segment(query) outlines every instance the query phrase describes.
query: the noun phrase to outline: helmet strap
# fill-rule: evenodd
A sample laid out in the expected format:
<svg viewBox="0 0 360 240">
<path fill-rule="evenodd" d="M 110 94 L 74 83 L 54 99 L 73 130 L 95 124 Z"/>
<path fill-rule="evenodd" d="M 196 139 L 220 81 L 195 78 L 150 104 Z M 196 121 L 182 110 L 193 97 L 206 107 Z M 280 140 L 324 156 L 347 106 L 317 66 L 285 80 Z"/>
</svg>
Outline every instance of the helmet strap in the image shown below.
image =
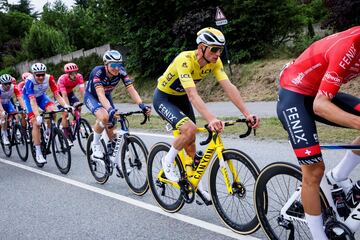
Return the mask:
<svg viewBox="0 0 360 240">
<path fill-rule="evenodd" d="M 202 58 L 208 63 L 210 63 L 210 61 L 208 61 L 205 57 L 205 52 L 208 47 L 208 46 L 205 45 L 205 49 L 203 49 L 205 50 L 201 49 L 202 53 Z"/>
</svg>

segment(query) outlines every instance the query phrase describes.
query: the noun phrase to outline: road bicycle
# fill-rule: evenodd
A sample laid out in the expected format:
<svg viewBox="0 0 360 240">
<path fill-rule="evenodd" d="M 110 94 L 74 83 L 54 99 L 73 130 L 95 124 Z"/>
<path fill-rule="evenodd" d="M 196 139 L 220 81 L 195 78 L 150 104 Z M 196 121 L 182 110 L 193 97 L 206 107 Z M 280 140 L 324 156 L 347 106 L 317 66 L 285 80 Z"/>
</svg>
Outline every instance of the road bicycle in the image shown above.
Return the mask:
<svg viewBox="0 0 360 240">
<path fill-rule="evenodd" d="M 301 188 L 302 174 L 299 166 L 285 162 L 275 162 L 265 167 L 261 172 L 256 182 L 254 194 L 255 206 L 259 221 L 268 238 L 273 240 L 280 239 L 312 239 L 305 217 L 305 213 L 301 201 Z M 351 209 L 350 215 L 344 220 L 338 213 L 331 194 L 332 185 L 327 180 L 325 175 L 321 181 L 320 190 L 320 197 L 324 223 L 325 231 L 329 239 L 339 239 L 344 240 L 346 239 L 355 240 L 354 234 L 360 227 L 360 204 Z M 359 145 L 322 145 L 321 149 L 360 149 Z M 265 190 L 268 194 L 265 200 L 262 196 Z"/>
<path fill-rule="evenodd" d="M 5 121 L 7 121 L 7 130 L 6 128 L 8 139 L 10 143 L 11 144 L 4 144 L 3 141 L 2 134 L 3 136 L 5 130 L 1 129 L 0 140 L 1 146 L 4 153 L 7 157 L 10 157 L 12 153 L 12 147 L 15 146 L 18 154 L 21 160 L 23 161 L 27 161 L 28 155 L 28 149 L 27 138 L 25 133 L 21 125 L 16 117 L 18 113 L 19 112 L 14 112 L 9 114 L 5 117 Z"/>
<path fill-rule="evenodd" d="M 56 165 L 58 169 L 62 174 L 66 174 L 70 171 L 71 165 L 71 154 L 70 150 L 71 148 L 64 134 L 57 126 L 54 115 L 59 112 L 66 111 L 63 109 L 46 112 L 41 112 L 39 116 L 42 116 L 44 120 L 41 124 L 40 129 L 40 145 L 43 156 L 46 160 L 47 155 L 52 153 Z M 36 157 L 35 144 L 34 146 L 33 141 L 30 141 L 30 147 L 32 155 L 36 165 L 41 168 L 46 164 L 37 162 Z M 32 139 L 32 126 L 29 130 L 30 139 Z M 47 124 L 48 120 L 50 124 L 50 128 L 48 130 Z"/>
<path fill-rule="evenodd" d="M 209 175 L 209 188 L 212 202 L 218 214 L 224 223 L 234 231 L 243 234 L 250 234 L 256 231 L 260 227 L 253 206 L 252 192 L 255 181 L 260 171 L 258 167 L 252 159 L 245 153 L 236 149 L 225 149 L 221 137 L 220 133 L 210 131 L 205 124 L 205 127 L 196 129 L 198 133 L 207 133 L 209 137 L 204 141 L 200 142 L 200 145 L 207 145 L 206 149 L 198 165 L 191 169 L 187 168 L 186 164 L 191 157 L 185 155 L 185 150 L 181 150 L 178 154 L 175 160 L 175 164 L 180 177 L 180 182 L 175 182 L 171 181 L 166 178 L 161 163 L 161 159 L 166 155 L 170 148 L 170 144 L 163 142 L 159 142 L 154 145 L 149 153 L 147 171 L 150 188 L 157 203 L 165 211 L 173 213 L 178 211 L 183 207 L 185 203 L 192 203 L 195 198 L 195 192 L 206 204 L 207 202 L 201 192 L 197 190 L 199 182 L 202 179 L 207 168 L 210 164 Z M 248 136 L 252 130 L 245 118 L 225 122 L 225 126 L 231 126 L 237 123 L 246 123 L 247 129 L 246 133 L 239 136 L 241 138 Z M 180 130 L 173 130 L 174 138 L 180 134 Z"/>
<path fill-rule="evenodd" d="M 80 112 L 80 107 L 84 104 L 82 103 L 78 103 L 80 104 L 76 105 L 73 112 L 71 112 L 73 119 L 71 122 L 69 113 L 68 116 L 66 120 L 68 123 L 69 129 L 68 127 L 69 135 L 69 139 L 72 143 L 73 142 L 77 139 L 79 143 L 80 148 L 85 155 L 86 153 L 86 146 L 87 140 L 91 133 L 92 133 L 92 129 L 90 124 L 86 119 L 82 118 Z M 63 127 L 61 123 L 63 118 L 59 118 L 57 124 L 58 127 L 63 131 Z"/>
<path fill-rule="evenodd" d="M 142 114 L 144 118 L 140 125 L 144 125 L 149 118 L 141 111 L 132 111 L 126 112 L 115 113 L 116 122 L 120 123 L 120 130 L 118 130 L 113 140 L 115 144 L 107 143 L 107 140 L 102 136 L 100 140 L 104 157 L 103 159 L 91 158 L 92 152 L 93 133 L 90 134 L 87 143 L 86 152 L 88 164 L 91 172 L 96 181 L 101 184 L 105 184 L 109 178 L 113 173 L 114 169 L 116 169 L 118 178 L 124 178 L 132 192 L 137 195 L 142 195 L 146 193 L 148 189 L 148 184 L 146 176 L 146 168 L 148 151 L 145 144 L 138 136 L 130 134 L 129 129 L 129 123 L 126 117 L 136 114 Z M 112 151 L 112 155 L 109 155 L 109 150 L 110 146 Z"/>
</svg>

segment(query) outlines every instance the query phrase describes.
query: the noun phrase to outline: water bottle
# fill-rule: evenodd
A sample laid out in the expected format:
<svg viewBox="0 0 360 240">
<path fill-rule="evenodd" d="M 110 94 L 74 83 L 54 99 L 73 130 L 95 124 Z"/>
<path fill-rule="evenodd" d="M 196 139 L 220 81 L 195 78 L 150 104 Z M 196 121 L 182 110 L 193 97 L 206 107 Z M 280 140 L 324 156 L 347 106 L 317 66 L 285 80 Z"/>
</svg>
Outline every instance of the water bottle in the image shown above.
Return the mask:
<svg viewBox="0 0 360 240">
<path fill-rule="evenodd" d="M 352 188 L 348 194 L 346 200 L 347 203 L 350 208 L 354 208 L 359 204 L 360 200 L 360 180 L 358 180 L 353 186 Z"/>
<path fill-rule="evenodd" d="M 204 154 L 203 153 L 200 149 L 199 151 L 197 151 L 194 157 L 193 164 L 193 169 L 196 169 L 198 166 Z"/>
<path fill-rule="evenodd" d="M 346 199 L 345 194 L 342 188 L 337 186 L 335 183 L 331 191 L 332 197 L 338 213 L 340 217 L 344 217 L 345 219 L 349 216 L 350 212 L 350 210 L 347 205 L 346 203 Z"/>
</svg>

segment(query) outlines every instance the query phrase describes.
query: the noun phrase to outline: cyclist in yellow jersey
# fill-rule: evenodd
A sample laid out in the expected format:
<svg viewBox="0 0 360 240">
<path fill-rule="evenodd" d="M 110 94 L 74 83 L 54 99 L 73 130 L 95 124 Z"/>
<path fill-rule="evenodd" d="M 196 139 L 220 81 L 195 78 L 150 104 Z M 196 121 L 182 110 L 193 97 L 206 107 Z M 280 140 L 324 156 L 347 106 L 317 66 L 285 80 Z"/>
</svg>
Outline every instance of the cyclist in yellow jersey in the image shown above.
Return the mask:
<svg viewBox="0 0 360 240">
<path fill-rule="evenodd" d="M 164 74 L 158 80 L 158 84 L 154 94 L 153 103 L 155 109 L 159 115 L 171 124 L 174 129 L 179 129 L 181 133 L 174 141 L 168 153 L 162 160 L 162 165 L 164 169 L 165 175 L 170 181 L 180 181 L 174 164 L 174 160 L 179 151 L 184 148 L 189 156 L 194 157 L 196 150 L 195 146 L 196 122 L 192 105 L 208 123 L 209 127 L 212 131 L 222 131 L 225 124 L 210 112 L 204 102 L 198 94 L 195 84 L 204 78 L 207 74 L 212 73 L 230 99 L 240 111 L 252 124 L 253 129 L 259 127 L 259 119 L 251 114 L 247 109 L 242 99 L 238 90 L 229 80 L 227 75 L 224 70 L 220 56 L 224 48 L 225 42 L 224 36 L 219 30 L 209 27 L 200 30 L 197 34 L 197 39 L 198 49 L 191 51 L 184 51 L 179 54 L 168 67 Z"/>
</svg>

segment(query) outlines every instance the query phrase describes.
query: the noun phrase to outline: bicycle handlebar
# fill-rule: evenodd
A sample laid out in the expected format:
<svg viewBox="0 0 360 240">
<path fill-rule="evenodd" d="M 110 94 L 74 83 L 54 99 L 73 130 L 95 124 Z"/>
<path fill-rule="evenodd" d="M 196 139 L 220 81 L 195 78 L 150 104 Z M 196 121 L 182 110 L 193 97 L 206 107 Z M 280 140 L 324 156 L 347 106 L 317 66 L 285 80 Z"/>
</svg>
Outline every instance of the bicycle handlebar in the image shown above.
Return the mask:
<svg viewBox="0 0 360 240">
<path fill-rule="evenodd" d="M 120 118 L 118 119 L 125 118 L 128 116 L 135 114 L 142 114 L 144 118 L 142 122 L 139 124 L 143 125 L 149 120 L 149 116 L 148 116 L 142 111 L 141 110 L 137 111 L 123 112 L 115 113 L 115 117 L 116 116 Z"/>
<path fill-rule="evenodd" d="M 250 122 L 246 119 L 237 119 L 235 120 L 229 121 L 225 121 L 225 127 L 234 125 L 236 123 L 246 123 L 247 129 L 245 133 L 239 135 L 239 138 L 244 138 L 250 135 L 252 128 L 249 124 Z M 207 139 L 201 142 L 200 141 L 200 145 L 206 145 L 210 142 L 212 137 L 214 136 L 214 139 L 216 139 L 219 133 L 217 132 L 213 135 L 211 130 L 208 128 L 208 124 L 207 124 L 203 127 L 208 130 L 208 135 Z M 256 132 L 254 128 L 254 135 L 256 135 Z"/>
</svg>

